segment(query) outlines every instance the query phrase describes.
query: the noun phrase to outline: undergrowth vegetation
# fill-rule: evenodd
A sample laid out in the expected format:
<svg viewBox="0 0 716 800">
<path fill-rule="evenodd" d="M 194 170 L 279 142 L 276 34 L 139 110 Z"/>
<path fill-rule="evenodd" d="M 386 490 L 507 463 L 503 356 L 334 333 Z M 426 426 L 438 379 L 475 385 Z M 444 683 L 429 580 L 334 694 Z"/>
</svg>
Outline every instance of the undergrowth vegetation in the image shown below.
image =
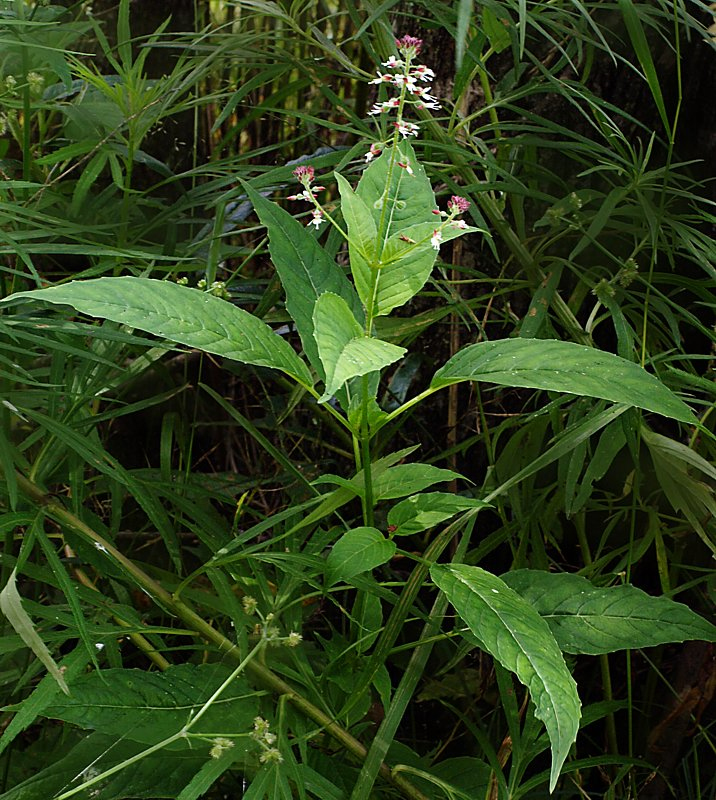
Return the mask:
<svg viewBox="0 0 716 800">
<path fill-rule="evenodd" d="M 686 48 L 714 57 L 713 11 L 697 0 L 510 0 L 361 3 L 202 0 L 165 4 L 0 0 L 0 529 L 3 539 L 0 586 L 0 798 L 7 800 L 164 798 L 494 800 L 525 798 L 716 798 L 712 697 L 716 683 L 713 616 L 716 486 L 713 379 L 716 254 L 712 178 L 683 118 L 689 99 Z"/>
</svg>

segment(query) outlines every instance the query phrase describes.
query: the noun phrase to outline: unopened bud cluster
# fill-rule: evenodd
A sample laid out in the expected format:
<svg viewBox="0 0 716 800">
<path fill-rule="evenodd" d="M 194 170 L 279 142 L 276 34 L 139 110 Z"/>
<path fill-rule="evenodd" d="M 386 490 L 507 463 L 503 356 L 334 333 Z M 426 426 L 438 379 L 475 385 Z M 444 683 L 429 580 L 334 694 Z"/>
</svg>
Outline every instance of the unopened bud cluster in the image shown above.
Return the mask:
<svg viewBox="0 0 716 800">
<path fill-rule="evenodd" d="M 258 715 L 254 720 L 254 725 L 253 730 L 249 736 L 258 743 L 262 750 L 258 760 L 262 763 L 281 763 L 283 760 L 283 756 L 275 745 L 278 736 L 270 731 L 270 723 Z"/>
<path fill-rule="evenodd" d="M 242 600 L 242 607 L 245 613 L 250 616 L 255 614 L 261 618 L 261 623 L 257 623 L 254 629 L 254 634 L 261 637 L 267 644 L 274 645 L 283 645 L 289 647 L 296 647 L 302 642 L 303 638 L 299 632 L 293 631 L 283 637 L 279 628 L 275 623 L 275 615 L 271 612 L 263 616 L 258 608 L 258 601 L 250 595 L 246 595 Z"/>
</svg>

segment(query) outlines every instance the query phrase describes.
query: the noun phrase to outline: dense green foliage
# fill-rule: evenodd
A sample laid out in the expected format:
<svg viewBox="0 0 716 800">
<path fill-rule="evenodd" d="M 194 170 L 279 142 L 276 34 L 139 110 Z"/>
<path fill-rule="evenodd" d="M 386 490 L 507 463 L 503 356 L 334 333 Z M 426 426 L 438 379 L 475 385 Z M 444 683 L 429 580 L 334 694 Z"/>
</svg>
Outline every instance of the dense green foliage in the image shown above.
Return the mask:
<svg viewBox="0 0 716 800">
<path fill-rule="evenodd" d="M 680 797 L 714 796 L 713 739 L 703 713 L 713 692 L 713 557 L 716 552 L 712 358 L 716 222 L 700 162 L 683 160 L 684 45 L 714 49 L 702 3 L 489 0 L 400 4 L 194 2 L 142 34 L 134 5 L 0 1 L 0 266 L 4 298 L 0 320 L 0 425 L 3 711 L 0 798 L 351 798 Z M 424 61 L 437 72 L 422 96 L 408 79 L 390 106 L 390 57 Z M 596 76 L 612 69 L 638 90 L 604 94 Z"/>
</svg>

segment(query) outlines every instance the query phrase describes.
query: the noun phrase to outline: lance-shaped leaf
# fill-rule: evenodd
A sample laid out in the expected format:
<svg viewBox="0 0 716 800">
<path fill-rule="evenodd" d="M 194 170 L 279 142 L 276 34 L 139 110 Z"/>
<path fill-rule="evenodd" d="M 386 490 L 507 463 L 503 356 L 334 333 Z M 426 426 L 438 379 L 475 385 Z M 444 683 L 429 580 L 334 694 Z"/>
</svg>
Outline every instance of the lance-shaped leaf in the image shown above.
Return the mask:
<svg viewBox="0 0 716 800">
<path fill-rule="evenodd" d="M 370 209 L 361 197 L 356 194 L 346 180 L 341 175 L 335 174 L 341 198 L 341 210 L 347 227 L 350 265 L 357 292 L 364 306 L 368 309 L 371 303 L 372 276 L 377 269 L 376 252 L 378 246 L 376 225 Z"/>
<path fill-rule="evenodd" d="M 682 604 L 665 597 L 654 597 L 633 586 L 596 587 L 585 578 L 577 575 L 522 569 L 505 574 L 501 577 L 512 588 L 547 622 L 562 651 L 569 653 L 599 655 L 629 648 L 641 648 L 688 640 L 716 641 L 716 627 Z"/>
<path fill-rule="evenodd" d="M 16 587 L 16 571 L 12 570 L 5 586 L 0 593 L 0 610 L 17 634 L 43 664 L 64 692 L 69 695 L 69 689 L 63 675 L 45 644 L 38 634 L 34 624 L 22 605 L 21 599 Z"/>
<path fill-rule="evenodd" d="M 529 690 L 534 703 L 536 716 L 544 722 L 551 743 L 552 759 L 550 791 L 554 789 L 563 764 L 578 733 L 581 708 L 576 686 L 549 626 L 525 600 L 499 578 L 477 567 L 464 565 L 436 566 L 431 567 L 431 575 L 436 585 L 444 592 L 460 618 L 483 644 L 485 649 L 506 668 L 513 672 Z"/>
<path fill-rule="evenodd" d="M 332 292 L 345 300 L 357 319 L 363 320 L 363 310 L 355 290 L 341 269 L 319 243 L 313 233 L 282 208 L 264 197 L 246 183 L 241 182 L 268 234 L 270 255 L 284 289 L 286 297 L 286 308 L 295 323 L 307 357 L 316 370 L 322 375 L 322 368 L 314 335 L 313 312 L 316 301 L 325 292 Z"/>
<path fill-rule="evenodd" d="M 644 409 L 691 424 L 698 422 L 688 406 L 661 383 L 658 379 L 639 366 L 611 353 L 569 342 L 517 338 L 473 344 L 461 350 L 436 372 L 431 384 L 431 388 L 439 388 L 465 380 L 478 380 L 502 385 L 533 388 L 599 398 Z"/>
<path fill-rule="evenodd" d="M 260 319 L 226 301 L 207 293 L 181 286 L 172 282 L 127 276 L 75 281 L 45 289 L 20 292 L 2 300 L 0 304 L 7 304 L 29 299 L 70 306 L 83 313 L 121 323 L 187 346 L 245 363 L 274 368 L 284 372 L 304 386 L 312 386 L 310 371 L 291 346 Z"/>
<path fill-rule="evenodd" d="M 318 402 L 325 402 L 331 397 L 351 378 L 379 370 L 398 360 L 407 350 L 372 337 L 366 336 L 344 299 L 330 292 L 326 292 L 320 296 L 315 305 L 313 319 L 316 340 L 319 354 L 326 376 L 325 392 Z"/>
</svg>

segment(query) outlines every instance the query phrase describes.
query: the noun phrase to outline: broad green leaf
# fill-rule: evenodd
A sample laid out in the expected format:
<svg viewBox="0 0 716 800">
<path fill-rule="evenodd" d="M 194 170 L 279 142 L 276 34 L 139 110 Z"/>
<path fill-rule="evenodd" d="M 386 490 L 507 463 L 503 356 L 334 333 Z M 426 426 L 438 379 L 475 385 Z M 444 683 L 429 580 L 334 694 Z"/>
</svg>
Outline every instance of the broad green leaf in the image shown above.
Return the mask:
<svg viewBox="0 0 716 800">
<path fill-rule="evenodd" d="M 356 188 L 356 194 L 372 212 L 380 243 L 379 247 L 395 234 L 410 226 L 435 219 L 432 213 L 437 206 L 431 183 L 425 172 L 424 167 L 419 163 L 410 142 L 399 142 L 397 161 L 410 165 L 413 171 L 412 176 L 392 159 L 392 151 L 387 149 L 365 169 Z"/>
<path fill-rule="evenodd" d="M 544 722 L 551 743 L 552 761 L 549 791 L 553 791 L 565 760 L 578 732 L 581 712 L 576 686 L 549 626 L 525 600 L 499 578 L 478 567 L 464 565 L 436 566 L 431 567 L 431 575 L 436 585 L 444 592 L 460 618 L 483 644 L 485 649 L 528 688 L 535 706 L 535 715 Z"/>
<path fill-rule="evenodd" d="M 0 754 L 23 731 L 28 728 L 54 699 L 59 691 L 58 683 L 52 675 L 47 674 L 40 681 L 29 696 L 23 699 L 12 719 L 4 730 L 0 739 Z M 84 670 L 91 659 L 84 645 L 80 642 L 75 649 L 63 658 L 60 667 L 61 673 L 66 681 L 72 682 L 73 678 Z"/>
<path fill-rule="evenodd" d="M 69 694 L 69 688 L 63 675 L 45 644 L 37 632 L 34 623 L 22 606 L 21 598 L 16 587 L 16 571 L 13 569 L 5 586 L 0 593 L 0 610 L 15 631 L 27 646 L 43 664 L 65 694 Z"/>
<path fill-rule="evenodd" d="M 282 208 L 264 197 L 247 183 L 241 182 L 269 236 L 269 249 L 272 261 L 282 283 L 286 297 L 286 308 L 295 323 L 308 359 L 321 375 L 322 368 L 314 336 L 313 313 L 316 301 L 325 292 L 331 292 L 343 298 L 359 321 L 363 321 L 363 310 L 355 290 L 341 269 L 330 257 L 311 232 Z"/>
<path fill-rule="evenodd" d="M 326 402 L 351 378 L 377 371 L 399 359 L 407 351 L 403 348 L 365 335 L 361 327 L 343 298 L 327 291 L 319 297 L 314 308 L 314 326 L 319 355 L 326 375 L 326 384 L 324 393 L 318 402 Z"/>
<path fill-rule="evenodd" d="M 106 734 L 147 744 L 154 744 L 176 734 L 184 727 L 232 671 L 221 664 L 194 665 L 183 664 L 168 669 L 164 672 L 149 672 L 137 669 L 106 669 L 85 674 L 72 682 L 70 696 L 61 702 L 56 702 L 43 711 L 45 716 L 63 720 L 83 728 L 99 730 Z M 243 680 L 237 678 L 220 695 L 196 725 L 192 726 L 192 733 L 208 732 L 217 736 L 250 732 L 258 708 L 257 696 Z M 179 743 L 171 746 L 187 746 L 182 739 Z"/>
<path fill-rule="evenodd" d="M 436 467 L 432 465 L 416 463 L 394 465 L 386 470 L 373 481 L 373 492 L 376 500 L 381 500 L 401 498 L 417 493 L 437 483 L 464 478 L 460 474 L 451 470 Z"/>
<path fill-rule="evenodd" d="M 524 599 L 548 624 L 562 651 L 569 653 L 597 655 L 624 649 L 650 647 L 666 643 L 693 640 L 716 641 L 716 627 L 682 604 L 665 597 L 653 597 L 632 585 L 597 588 L 586 578 L 572 574 L 523 569 L 504 574 L 501 578 Z"/>
<path fill-rule="evenodd" d="M 392 558 L 397 548 L 394 542 L 387 540 L 381 532 L 374 528 L 368 527 L 359 527 L 346 532 L 333 546 L 326 560 L 326 574 L 328 585 L 332 585 L 339 581 L 345 581 L 363 572 L 370 570 L 387 562 Z"/>
<path fill-rule="evenodd" d="M 81 739 L 66 755 L 63 750 L 60 758 L 55 759 L 44 769 L 39 768 L 36 774 L 3 794 L 3 800 L 34 800 L 56 798 L 74 789 L 81 800 L 95 796 L 91 793 L 101 785 L 101 794 L 95 795 L 100 800 L 123 800 L 130 798 L 141 798 L 145 800 L 174 799 L 183 788 L 208 760 L 208 746 L 203 744 L 172 751 L 162 750 L 132 764 L 130 768 L 122 770 L 91 788 L 82 788 L 91 778 L 141 753 L 146 746 L 130 740 L 117 740 L 102 733 L 95 732 Z"/>
<path fill-rule="evenodd" d="M 392 235 L 385 243 L 378 262 L 378 272 L 374 303 L 374 312 L 376 316 L 389 314 L 393 309 L 407 302 L 422 289 L 429 277 L 439 252 L 431 245 L 431 238 L 441 224 L 440 218 L 433 216 L 432 220 L 409 226 Z M 451 223 L 441 229 L 442 241 L 446 242 L 467 233 L 478 232 L 477 228 L 467 226 L 463 228 Z"/>
<path fill-rule="evenodd" d="M 455 494 L 440 492 L 430 492 L 432 493 L 416 494 L 398 503 L 389 511 L 387 519 L 389 526 L 396 528 L 391 532 L 391 536 L 400 536 L 411 535 L 433 527 L 461 512 L 473 508 L 482 508 L 490 505 L 481 500 L 463 497 Z"/>
<path fill-rule="evenodd" d="M 226 301 L 207 293 L 181 286 L 172 282 L 126 276 L 75 281 L 45 289 L 17 293 L 1 301 L 2 306 L 28 299 L 70 306 L 88 315 L 107 319 L 139 329 L 178 343 L 244 363 L 274 368 L 283 371 L 304 386 L 312 386 L 311 373 L 290 345 L 261 320 Z"/>
<path fill-rule="evenodd" d="M 341 198 L 341 209 L 347 228 L 349 244 L 349 254 L 351 269 L 358 295 L 366 308 L 370 306 L 371 275 L 376 268 L 377 227 L 369 208 L 361 197 L 357 195 L 347 181 L 341 175 L 335 174 Z"/>
<path fill-rule="evenodd" d="M 503 17 L 499 18 L 493 12 L 488 5 L 482 8 L 482 29 L 487 37 L 491 47 L 496 53 L 500 53 L 505 49 L 510 46 L 511 40 L 510 31 L 510 20 Z"/>
<path fill-rule="evenodd" d="M 637 365 L 610 353 L 573 343 L 554 340 L 516 339 L 483 342 L 469 346 L 460 351 L 436 372 L 431 384 L 431 388 L 440 388 L 465 380 L 477 380 L 501 385 L 533 388 L 599 398 L 648 410 L 686 423 L 695 424 L 697 420 L 687 405 L 662 384 L 658 379 Z"/>
</svg>

